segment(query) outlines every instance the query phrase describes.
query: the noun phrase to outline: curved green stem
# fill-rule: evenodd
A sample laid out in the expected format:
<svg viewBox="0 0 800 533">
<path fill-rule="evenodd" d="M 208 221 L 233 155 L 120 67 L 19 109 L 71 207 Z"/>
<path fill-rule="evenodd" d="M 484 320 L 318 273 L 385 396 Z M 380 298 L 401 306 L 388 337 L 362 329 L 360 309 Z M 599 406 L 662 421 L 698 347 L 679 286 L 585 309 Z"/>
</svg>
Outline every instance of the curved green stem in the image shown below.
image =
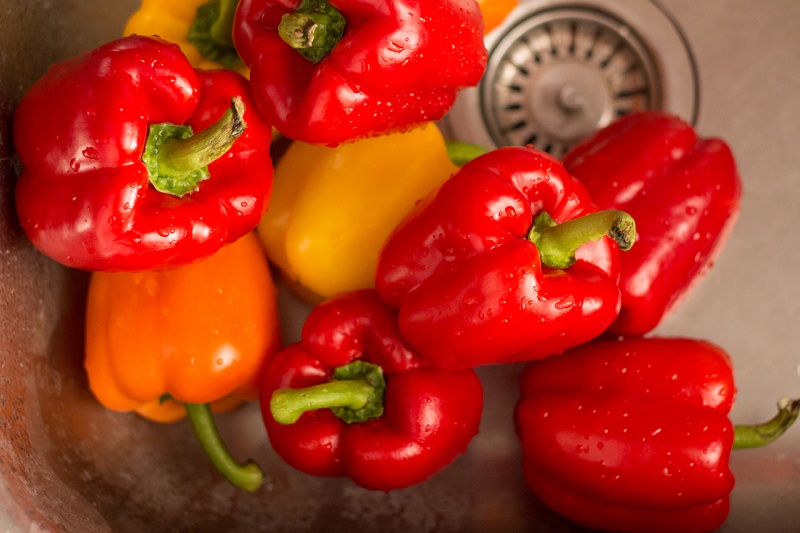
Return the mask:
<svg viewBox="0 0 800 533">
<path fill-rule="evenodd" d="M 380 367 L 361 361 L 356 361 L 336 369 L 332 381 L 300 389 L 285 388 L 274 391 L 270 401 L 270 410 L 274 419 L 280 424 L 291 424 L 297 421 L 303 413 L 315 410 L 329 408 L 340 418 L 349 423 L 359 422 L 381 416 L 383 412 L 383 395 L 385 388 L 385 380 Z"/>
<path fill-rule="evenodd" d="M 754 425 L 738 425 L 734 427 L 734 434 L 733 449 L 739 449 L 759 447 L 775 441 L 794 423 L 800 413 L 800 399 L 791 400 L 787 398 L 783 398 L 778 404 L 778 413 L 771 419 L 765 423 Z"/>
<path fill-rule="evenodd" d="M 596 241 L 605 236 L 609 237 L 617 243 L 621 250 L 629 250 L 633 244 L 636 236 L 635 222 L 632 217 L 623 211 L 615 210 L 606 210 L 587 215 L 558 224 L 548 213 L 542 212 L 535 219 L 529 234 L 528 239 L 536 245 L 540 253 L 542 264 L 552 268 L 567 268 L 575 262 L 575 253 L 580 246 L 588 242 Z"/>
<path fill-rule="evenodd" d="M 258 465 L 253 462 L 248 462 L 242 465 L 236 462 L 227 449 L 222 440 L 214 423 L 213 417 L 209 404 L 192 404 L 186 403 L 185 406 L 190 424 L 204 451 L 218 471 L 235 486 L 252 493 L 262 485 L 264 478 L 264 474 Z"/>
<path fill-rule="evenodd" d="M 149 130 L 142 159 L 149 172 L 151 184 L 159 191 L 180 197 L 195 190 L 200 182 L 209 177 L 207 166 L 227 152 L 238 137 L 242 135 L 246 126 L 243 119 L 244 105 L 240 97 L 234 97 L 230 106 L 216 122 L 198 134 L 194 134 L 189 126 L 166 123 L 152 124 Z"/>
<path fill-rule="evenodd" d="M 196 46 L 205 59 L 216 62 L 229 69 L 235 69 L 242 66 L 242 62 L 234 46 L 232 34 L 234 21 L 238 0 L 211 0 L 198 6 L 195 17 L 188 31 L 187 40 Z"/>
<path fill-rule="evenodd" d="M 284 15 L 278 27 L 278 33 L 284 41 L 311 62 L 318 63 L 328 55 L 343 37 L 346 21 L 343 15 L 325 0 L 303 0 L 294 13 Z"/>
<path fill-rule="evenodd" d="M 489 150 L 480 146 L 469 143 L 458 141 L 447 141 L 446 144 L 447 153 L 449 158 L 455 165 L 460 167 L 472 160 L 484 154 L 489 152 Z"/>
</svg>

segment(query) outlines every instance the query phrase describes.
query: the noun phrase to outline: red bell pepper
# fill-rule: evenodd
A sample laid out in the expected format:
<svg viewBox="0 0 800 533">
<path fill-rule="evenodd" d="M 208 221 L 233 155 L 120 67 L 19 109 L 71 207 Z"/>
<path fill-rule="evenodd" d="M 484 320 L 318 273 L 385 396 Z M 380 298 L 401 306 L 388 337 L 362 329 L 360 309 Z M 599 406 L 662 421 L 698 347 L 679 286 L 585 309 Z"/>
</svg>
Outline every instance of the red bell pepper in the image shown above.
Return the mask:
<svg viewBox="0 0 800 533">
<path fill-rule="evenodd" d="M 511 362 L 541 358 L 589 340 L 603 332 L 618 314 L 620 297 L 617 285 L 619 254 L 617 244 L 605 235 L 610 235 L 627 249 L 635 235 L 633 221 L 622 212 L 596 212 L 583 186 L 569 175 L 556 159 L 532 148 L 510 147 L 495 150 L 470 161 L 410 213 L 389 236 L 379 256 L 375 285 L 383 300 L 399 309 L 399 328 L 406 339 L 438 368 L 467 368 L 490 363 Z"/>
<path fill-rule="evenodd" d="M 329 0 L 241 0 L 234 25 L 234 43 L 243 61 L 250 69 L 254 96 L 261 112 L 284 136 L 309 143 L 333 145 L 358 138 L 376 135 L 439 119 L 449 110 L 459 89 L 477 84 L 484 72 L 488 55 L 483 42 L 483 24 L 480 10 L 475 0 Z"/>
<path fill-rule="evenodd" d="M 566 169 L 586 185 L 594 202 L 602 209 L 623 209 L 636 219 L 638 236 L 636 246 L 622 258 L 620 283 L 622 305 L 619 317 L 609 329 L 615 335 L 642 335 L 654 329 L 710 268 L 732 229 L 739 209 L 741 185 L 733 155 L 725 142 L 716 138 L 700 139 L 691 126 L 676 117 L 650 111 L 625 116 L 576 146 L 563 158 Z"/>
<path fill-rule="evenodd" d="M 734 478 L 728 464 L 732 447 L 749 447 L 767 444 L 784 432 L 796 420 L 800 404 L 797 400 L 782 406 L 778 415 L 768 423 L 758 426 L 733 426 L 728 417 L 736 392 L 730 358 L 721 348 L 708 342 L 679 338 L 635 338 L 623 340 L 607 339 L 590 342 L 552 358 L 527 364 L 521 377 L 521 399 L 514 414 L 521 443 L 524 476 L 531 489 L 547 506 L 572 521 L 597 530 L 644 533 L 649 532 L 701 532 L 714 530 L 726 520 Z"/>
<path fill-rule="evenodd" d="M 23 169 L 16 188 L 16 207 L 22 227 L 34 245 L 51 258 L 73 268 L 103 271 L 134 271 L 185 264 L 211 254 L 255 228 L 264 210 L 272 188 L 272 168 L 269 152 L 271 129 L 256 113 L 245 77 L 231 72 L 194 70 L 177 46 L 154 38 L 134 36 L 111 42 L 87 54 L 56 64 L 24 94 L 14 117 L 14 143 Z"/>
<path fill-rule="evenodd" d="M 317 306 L 304 324 L 301 341 L 284 348 L 269 364 L 261 389 L 262 414 L 273 448 L 287 463 L 304 472 L 320 476 L 349 476 L 356 484 L 369 489 L 388 491 L 421 482 L 442 469 L 463 452 L 478 430 L 483 400 L 481 383 L 474 371 L 448 372 L 432 370 L 425 360 L 402 339 L 396 327 L 396 311 L 383 303 L 371 289 L 339 295 Z"/>
</svg>

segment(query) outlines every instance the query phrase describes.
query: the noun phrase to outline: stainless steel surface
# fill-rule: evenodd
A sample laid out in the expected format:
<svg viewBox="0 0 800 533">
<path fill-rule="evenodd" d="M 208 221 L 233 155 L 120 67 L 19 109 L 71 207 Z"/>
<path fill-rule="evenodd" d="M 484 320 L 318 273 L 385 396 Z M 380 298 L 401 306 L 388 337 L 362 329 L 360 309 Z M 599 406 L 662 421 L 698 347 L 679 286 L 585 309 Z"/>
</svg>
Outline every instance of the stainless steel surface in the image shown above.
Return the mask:
<svg viewBox="0 0 800 533">
<path fill-rule="evenodd" d="M 464 90 L 443 123 L 449 136 L 487 147 L 532 144 L 560 158 L 575 143 L 623 114 L 646 109 L 665 109 L 694 123 L 697 110 L 697 85 L 696 66 L 689 46 L 670 13 L 659 4 L 649 0 L 630 0 L 622 2 L 611 0 L 522 0 L 515 11 L 486 38 L 490 56 L 486 74 L 478 87 Z"/>
<path fill-rule="evenodd" d="M 434 479 L 411 489 L 384 494 L 362 491 L 345 480 L 324 480 L 298 474 L 276 460 L 262 431 L 255 405 L 218 420 L 235 455 L 256 457 L 270 474 L 267 489 L 256 495 L 239 494 L 218 479 L 197 451 L 187 426 L 155 427 L 134 417 L 109 413 L 92 402 L 80 369 L 84 275 L 62 269 L 37 254 L 20 233 L 12 212 L 13 175 L 7 119 L 23 90 L 53 62 L 116 37 L 137 1 L 0 0 L 0 106 L 4 127 L 0 134 L 0 321 L 0 532 L 290 531 L 579 531 L 547 510 L 527 492 L 518 469 L 519 452 L 509 417 L 516 397 L 516 366 L 481 369 L 487 393 L 481 432 L 465 455 Z M 742 211 L 729 243 L 706 278 L 655 333 L 710 339 L 732 354 L 739 391 L 731 418 L 742 424 L 772 417 L 775 401 L 782 395 L 800 396 L 800 234 L 800 153 L 796 146 L 800 133 L 800 31 L 800 1 L 664 0 L 660 4 L 674 19 L 692 49 L 697 67 L 699 94 L 696 125 L 701 134 L 723 136 L 734 152 L 744 184 Z M 788 533 L 799 531 L 800 515 L 800 427 L 794 427 L 777 443 L 763 449 L 734 452 L 731 465 L 737 480 L 724 533 L 761 531 Z M 295 338 L 307 308 L 286 292 L 282 295 L 287 341 Z M 665 84 L 662 103 L 676 105 L 680 90 Z M 647 0 L 621 0 L 616 4 L 633 12 Z M 654 25 L 641 37 L 652 40 L 662 29 Z"/>
<path fill-rule="evenodd" d="M 572 7 L 554 7 L 523 18 L 501 37 L 492 49 L 486 74 L 479 90 L 481 94 L 481 111 L 495 145 L 499 146 L 532 144 L 560 158 L 574 143 L 608 124 L 621 114 L 660 107 L 660 88 L 654 60 L 637 35 L 621 22 L 602 11 Z"/>
</svg>

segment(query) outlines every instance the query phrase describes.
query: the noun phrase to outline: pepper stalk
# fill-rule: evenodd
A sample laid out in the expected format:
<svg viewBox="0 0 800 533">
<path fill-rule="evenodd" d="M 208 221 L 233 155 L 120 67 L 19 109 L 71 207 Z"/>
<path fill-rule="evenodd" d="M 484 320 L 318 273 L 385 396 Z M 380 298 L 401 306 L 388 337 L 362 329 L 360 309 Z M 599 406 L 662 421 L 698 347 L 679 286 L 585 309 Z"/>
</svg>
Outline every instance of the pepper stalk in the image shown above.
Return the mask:
<svg viewBox="0 0 800 533">
<path fill-rule="evenodd" d="M 543 265 L 553 268 L 567 268 L 575 262 L 575 253 L 580 246 L 588 242 L 596 241 L 605 236 L 615 241 L 621 250 L 628 251 L 636 240 L 636 228 L 634 219 L 628 214 L 619 210 L 605 210 L 579 217 L 559 224 L 545 211 L 536 216 L 528 237 L 538 248 Z"/>
<path fill-rule="evenodd" d="M 382 370 L 379 366 L 359 360 L 334 369 L 332 381 L 300 389 L 286 388 L 275 390 L 270 400 L 270 411 L 274 419 L 280 424 L 291 424 L 297 421 L 304 412 L 327 408 L 331 409 L 335 415 L 348 423 L 362 422 L 371 418 L 379 418 L 383 413 L 383 398 L 385 390 L 385 380 Z"/>
<path fill-rule="evenodd" d="M 489 150 L 481 146 L 461 141 L 446 141 L 446 148 L 448 157 L 452 163 L 459 167 L 460 167 L 476 158 L 489 152 Z"/>
<path fill-rule="evenodd" d="M 771 443 L 778 439 L 797 419 L 800 412 L 800 399 L 796 399 L 782 398 L 778 403 L 778 413 L 771 419 L 764 423 L 753 425 L 738 425 L 734 426 L 734 434 L 733 449 L 742 449 L 760 447 Z"/>
<path fill-rule="evenodd" d="M 316 65 L 328 55 L 343 37 L 346 21 L 343 15 L 326 0 L 303 0 L 294 13 L 284 15 L 278 27 L 278 33 L 282 39 L 304 57 Z"/>
<path fill-rule="evenodd" d="M 207 60 L 218 63 L 227 68 L 234 70 L 244 65 L 234 46 L 232 34 L 234 21 L 238 0 L 211 0 L 197 7 L 195 16 L 187 34 L 187 40 L 193 44 Z"/>
<path fill-rule="evenodd" d="M 252 493 L 261 486 L 264 479 L 264 475 L 259 465 L 251 461 L 240 465 L 230 454 L 223 442 L 214 423 L 213 418 L 209 404 L 194 404 L 186 403 L 185 406 L 189 422 L 203 449 L 213 464 L 222 475 L 235 486 Z"/>
<path fill-rule="evenodd" d="M 216 122 L 198 134 L 194 134 L 190 126 L 167 123 L 152 124 L 149 130 L 142 159 L 149 172 L 150 182 L 158 191 L 180 197 L 195 190 L 200 182 L 210 177 L 207 166 L 224 155 L 244 132 L 246 125 L 243 119 L 245 107 L 241 97 L 232 97 L 231 105 Z"/>
</svg>

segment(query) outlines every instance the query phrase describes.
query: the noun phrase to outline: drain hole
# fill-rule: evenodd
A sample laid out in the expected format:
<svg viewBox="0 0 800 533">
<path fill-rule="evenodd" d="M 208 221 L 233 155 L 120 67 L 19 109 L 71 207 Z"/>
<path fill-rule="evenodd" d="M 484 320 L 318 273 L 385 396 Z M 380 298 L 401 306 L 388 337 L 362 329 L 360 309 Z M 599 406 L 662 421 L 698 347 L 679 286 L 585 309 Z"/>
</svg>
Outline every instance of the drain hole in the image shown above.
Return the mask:
<svg viewBox="0 0 800 533">
<path fill-rule="evenodd" d="M 654 0 L 592 0 L 592 6 L 584 6 L 572 0 L 524 0 L 505 23 L 486 38 L 490 54 L 486 72 L 478 87 L 462 91 L 451 111 L 441 123 L 447 137 L 489 147 L 532 144 L 560 158 L 575 143 L 625 114 L 646 109 L 662 109 L 680 116 L 692 124 L 696 118 L 698 89 L 695 64 L 687 43 L 670 16 Z"/>
<path fill-rule="evenodd" d="M 538 143 L 540 148 L 560 157 L 575 142 L 620 116 L 633 111 L 657 106 L 659 102 L 657 75 L 653 58 L 633 31 L 611 16 L 594 10 L 571 8 L 561 8 L 542 11 L 522 21 L 505 35 L 492 50 L 486 75 L 480 85 L 482 114 L 493 142 L 498 146 Z"/>
</svg>

